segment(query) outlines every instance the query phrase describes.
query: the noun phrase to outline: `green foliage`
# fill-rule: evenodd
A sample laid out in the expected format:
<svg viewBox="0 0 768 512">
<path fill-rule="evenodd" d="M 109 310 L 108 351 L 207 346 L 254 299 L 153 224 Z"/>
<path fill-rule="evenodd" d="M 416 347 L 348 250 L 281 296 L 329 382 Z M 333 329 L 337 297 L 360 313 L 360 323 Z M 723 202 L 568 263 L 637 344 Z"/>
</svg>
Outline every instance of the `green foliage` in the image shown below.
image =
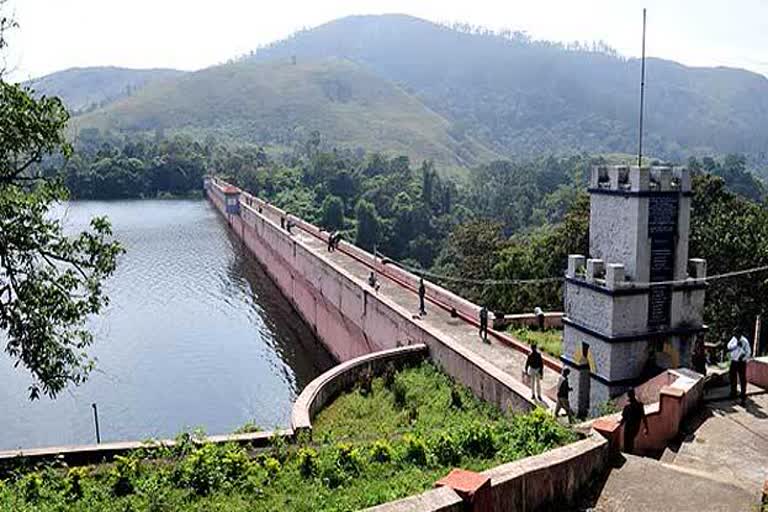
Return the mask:
<svg viewBox="0 0 768 512">
<path fill-rule="evenodd" d="M 402 413 L 394 408 L 392 397 L 381 378 L 373 379 L 374 392 L 366 396 L 354 392 L 343 394 L 319 414 L 315 422 L 316 439 L 324 439 L 323 443 L 287 445 L 283 461 L 263 452 L 249 454 L 240 446 L 206 444 L 196 433 L 180 436 L 181 450 L 138 451 L 129 457 L 118 457 L 113 463 L 86 468 L 48 468 L 41 470 L 19 470 L 17 478 L 0 484 L 0 512 L 110 512 L 114 511 L 169 512 L 177 510 L 235 512 L 294 510 L 302 512 L 356 510 L 425 491 L 456 465 L 478 471 L 573 440 L 573 435 L 544 411 L 528 416 L 504 417 L 497 409 L 474 398 L 469 391 L 456 385 L 432 365 L 426 364 L 399 372 L 396 379 L 407 387 L 410 403 L 419 409 L 417 421 L 403 430 Z M 463 410 L 445 408 L 454 386 L 462 396 Z M 503 447 L 498 452 L 487 447 Z M 462 447 L 468 446 L 475 455 Z"/>
<path fill-rule="evenodd" d="M 559 358 L 562 353 L 562 348 L 563 332 L 559 329 L 549 329 L 542 331 L 521 327 L 513 328 L 508 329 L 513 336 L 528 344 L 536 344 L 540 350 L 553 356 Z"/>
<path fill-rule="evenodd" d="M 0 116 L 3 126 L 0 138 L 0 329 L 8 336 L 4 351 L 14 362 L 29 371 L 33 381 L 29 388 L 31 399 L 38 398 L 41 393 L 53 398 L 69 384 L 81 384 L 94 366 L 85 351 L 93 340 L 84 323 L 88 316 L 99 313 L 108 301 L 102 290 L 103 281 L 114 272 L 117 258 L 122 250 L 119 244 L 111 240 L 111 226 L 105 218 L 92 219 L 89 231 L 70 237 L 64 235 L 60 221 L 49 214 L 50 205 L 67 199 L 67 192 L 60 182 L 41 171 L 40 166 L 44 156 L 54 154 L 66 159 L 73 151 L 62 133 L 70 116 L 57 98 L 33 98 L 29 90 L 0 81 Z"/>
<path fill-rule="evenodd" d="M 360 200 L 357 204 L 355 211 L 357 226 L 355 244 L 362 248 L 371 251 L 377 245 L 380 240 L 382 228 L 380 219 L 374 205 L 366 200 Z"/>
<path fill-rule="evenodd" d="M 403 409 L 407 402 L 407 387 L 401 380 L 395 379 L 394 383 L 391 388 L 392 389 L 393 401 L 394 405 L 399 409 Z"/>
<path fill-rule="evenodd" d="M 252 420 L 250 420 L 245 423 L 233 431 L 233 434 L 242 434 L 258 432 L 264 430 Z"/>
<path fill-rule="evenodd" d="M 313 476 L 317 470 L 317 452 L 311 448 L 305 447 L 299 449 L 297 453 L 299 472 L 306 478 Z"/>
<path fill-rule="evenodd" d="M 707 274 L 717 274 L 768 265 L 768 208 L 727 191 L 724 180 L 712 176 L 702 175 L 695 178 L 692 205 L 691 233 L 689 255 L 693 256 L 707 259 Z M 713 281 L 708 289 L 705 305 L 705 319 L 710 328 L 707 334 L 713 341 L 724 341 L 736 334 L 752 335 L 756 316 L 760 314 L 766 315 L 768 291 L 768 277 L 763 273 Z"/>
<path fill-rule="evenodd" d="M 461 443 L 457 436 L 448 432 L 442 432 L 437 436 L 431 449 L 439 463 L 443 465 L 450 466 L 458 464 L 462 455 L 462 448 Z"/>
<path fill-rule="evenodd" d="M 328 230 L 340 230 L 344 228 L 344 205 L 342 201 L 339 197 L 332 195 L 328 195 L 323 202 L 321 209 L 321 225 Z"/>
<path fill-rule="evenodd" d="M 420 466 L 423 466 L 427 464 L 428 452 L 427 446 L 424 440 L 420 436 L 411 434 L 405 434 L 403 437 L 404 449 L 402 457 L 406 462 Z"/>
<path fill-rule="evenodd" d="M 111 488 L 115 496 L 119 497 L 128 495 L 134 492 L 136 480 L 139 478 L 141 468 L 139 459 L 129 456 L 116 456 L 114 464 L 110 472 Z"/>
<path fill-rule="evenodd" d="M 394 459 L 394 452 L 390 443 L 385 440 L 377 440 L 372 444 L 370 451 L 370 457 L 372 461 L 380 463 L 385 463 Z"/>
</svg>

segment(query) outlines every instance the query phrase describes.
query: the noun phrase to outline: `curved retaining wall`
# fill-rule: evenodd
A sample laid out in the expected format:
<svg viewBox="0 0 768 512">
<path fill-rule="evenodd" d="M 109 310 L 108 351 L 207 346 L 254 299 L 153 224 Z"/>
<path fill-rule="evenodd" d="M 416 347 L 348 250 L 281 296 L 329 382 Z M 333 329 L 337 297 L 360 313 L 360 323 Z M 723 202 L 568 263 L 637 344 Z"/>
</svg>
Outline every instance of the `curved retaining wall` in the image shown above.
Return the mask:
<svg viewBox="0 0 768 512">
<path fill-rule="evenodd" d="M 363 372 L 369 371 L 374 375 L 380 375 L 389 364 L 393 364 L 397 369 L 419 362 L 427 357 L 428 351 L 426 345 L 418 344 L 410 346 L 381 351 L 358 357 L 335 366 L 318 377 L 306 386 L 295 402 L 292 410 L 291 427 L 295 432 L 311 430 L 313 417 L 340 393 L 353 387 Z"/>
<path fill-rule="evenodd" d="M 214 179 L 206 182 L 207 195 L 256 258 L 329 351 L 341 362 L 373 352 L 420 343 L 429 346 L 430 358 L 438 364 L 444 372 L 471 389 L 477 396 L 502 408 L 525 412 L 534 408 L 535 404 L 528 398 L 530 390 L 519 381 L 453 340 L 450 335 L 428 325 L 413 320 L 412 314 L 382 295 L 372 293 L 367 285 L 324 256 L 314 251 L 259 211 L 292 220 L 298 228 L 321 238 L 325 236 L 318 228 L 246 193 L 240 192 L 239 214 L 227 213 L 225 191 L 231 194 L 232 186 Z M 472 314 L 476 306 L 439 287 L 431 285 L 433 301 L 439 300 L 443 306 L 461 308 L 467 315 Z M 363 261 L 367 260 L 374 264 L 376 258 L 349 244 L 343 244 L 344 251 Z M 387 271 L 406 274 L 404 270 L 393 267 Z"/>
</svg>

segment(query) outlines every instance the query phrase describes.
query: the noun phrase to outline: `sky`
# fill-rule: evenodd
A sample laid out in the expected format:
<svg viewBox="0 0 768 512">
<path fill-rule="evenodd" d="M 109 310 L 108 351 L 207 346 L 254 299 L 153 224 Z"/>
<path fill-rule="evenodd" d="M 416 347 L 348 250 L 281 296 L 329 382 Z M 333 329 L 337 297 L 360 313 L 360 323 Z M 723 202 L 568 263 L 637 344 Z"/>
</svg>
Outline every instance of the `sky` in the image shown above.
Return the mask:
<svg viewBox="0 0 768 512">
<path fill-rule="evenodd" d="M 602 40 L 626 56 L 639 56 L 641 48 L 642 7 L 648 7 L 647 54 L 696 66 L 720 65 L 745 68 L 768 76 L 768 0 L 554 0 L 278 0 L 28 0 L 7 0 L 5 10 L 14 14 L 20 26 L 11 36 L 5 62 L 11 71 L 10 78 L 21 81 L 71 67 L 107 65 L 135 68 L 168 67 L 186 70 L 195 70 L 223 62 L 305 27 L 312 27 L 346 15 L 361 14 L 404 13 L 439 22 L 462 21 L 495 29 L 508 28 L 525 31 L 534 38 L 568 42 Z"/>
</svg>

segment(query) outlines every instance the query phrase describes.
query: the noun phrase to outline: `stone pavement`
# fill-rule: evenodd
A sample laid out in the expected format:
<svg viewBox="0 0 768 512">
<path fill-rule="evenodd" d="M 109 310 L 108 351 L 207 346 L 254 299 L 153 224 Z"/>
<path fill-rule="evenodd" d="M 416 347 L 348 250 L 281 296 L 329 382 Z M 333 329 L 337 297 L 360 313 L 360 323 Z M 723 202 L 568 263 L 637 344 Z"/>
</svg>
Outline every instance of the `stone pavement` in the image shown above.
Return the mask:
<svg viewBox="0 0 768 512">
<path fill-rule="evenodd" d="M 759 490 L 751 492 L 729 482 L 713 478 L 704 473 L 697 473 L 651 459 L 624 454 L 621 466 L 612 470 L 607 479 L 597 502 L 592 510 L 596 512 L 659 512 L 664 511 L 687 512 L 754 512 L 759 501 Z"/>
<path fill-rule="evenodd" d="M 381 285 L 378 293 L 385 296 L 405 309 L 413 311 L 414 318 L 429 325 L 454 339 L 500 369 L 517 379 L 521 379 L 527 355 L 489 336 L 490 343 L 483 343 L 479 337 L 478 328 L 461 318 L 452 318 L 449 312 L 427 300 L 425 317 L 418 317 L 418 293 L 387 277 L 376 273 Z M 327 252 L 327 243 L 295 226 L 292 235 L 320 256 L 342 267 L 355 277 L 366 283 L 372 268 L 339 250 L 332 252 Z M 556 386 L 558 374 L 545 366 L 542 387 L 543 392 Z M 279 226 L 281 220 L 270 210 L 266 208 L 263 214 Z M 554 403 L 545 396 L 545 406 L 554 409 Z"/>
<path fill-rule="evenodd" d="M 768 392 L 754 387 L 750 386 L 746 403 L 742 405 L 729 399 L 718 399 L 708 402 L 703 411 L 686 423 L 685 428 L 688 433 L 678 449 L 665 458 L 676 466 L 705 473 L 749 490 L 761 489 L 768 478 Z"/>
</svg>

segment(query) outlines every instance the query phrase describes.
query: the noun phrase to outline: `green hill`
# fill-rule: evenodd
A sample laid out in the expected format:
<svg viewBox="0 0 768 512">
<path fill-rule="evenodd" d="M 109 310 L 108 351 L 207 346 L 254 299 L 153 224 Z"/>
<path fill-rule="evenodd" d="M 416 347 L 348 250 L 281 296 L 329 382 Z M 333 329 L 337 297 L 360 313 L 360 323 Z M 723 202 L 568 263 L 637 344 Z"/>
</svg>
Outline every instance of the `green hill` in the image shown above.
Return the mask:
<svg viewBox="0 0 768 512">
<path fill-rule="evenodd" d="M 29 81 L 25 83 L 41 95 L 60 97 L 68 107 L 75 112 L 97 108 L 117 99 L 134 93 L 149 83 L 160 81 L 179 76 L 185 72 L 169 69 L 131 69 L 112 67 L 89 67 L 87 68 L 73 68 L 51 74 Z"/>
<path fill-rule="evenodd" d="M 632 153 L 636 151 L 640 61 L 623 58 L 606 46 L 567 48 L 557 43 L 533 41 L 521 33 L 498 34 L 464 26 L 447 27 L 405 15 L 350 16 L 296 34 L 259 50 L 249 59 L 260 61 L 334 57 L 350 59 L 399 84 L 454 124 L 454 133 L 466 133 L 507 156 L 575 151 Z M 694 68 L 659 59 L 647 60 L 646 145 L 649 152 L 660 157 L 680 160 L 691 154 L 741 152 L 765 159 L 768 143 L 768 78 L 744 70 L 724 68 Z"/>
<path fill-rule="evenodd" d="M 196 134 L 214 134 L 225 139 L 287 146 L 306 140 L 313 131 L 318 131 L 326 144 L 351 149 L 359 148 L 393 154 L 406 154 L 416 159 L 430 159 L 447 166 L 472 165 L 498 156 L 469 137 L 458 139 L 451 134 L 451 124 L 400 88 L 353 63 L 338 59 L 328 59 L 321 61 L 307 61 L 294 65 L 289 62 L 253 63 L 242 62 L 213 67 L 147 86 L 131 96 L 120 99 L 99 110 L 80 116 L 72 123 L 79 129 L 94 127 L 104 130 L 137 131 L 163 130 Z"/>
</svg>

